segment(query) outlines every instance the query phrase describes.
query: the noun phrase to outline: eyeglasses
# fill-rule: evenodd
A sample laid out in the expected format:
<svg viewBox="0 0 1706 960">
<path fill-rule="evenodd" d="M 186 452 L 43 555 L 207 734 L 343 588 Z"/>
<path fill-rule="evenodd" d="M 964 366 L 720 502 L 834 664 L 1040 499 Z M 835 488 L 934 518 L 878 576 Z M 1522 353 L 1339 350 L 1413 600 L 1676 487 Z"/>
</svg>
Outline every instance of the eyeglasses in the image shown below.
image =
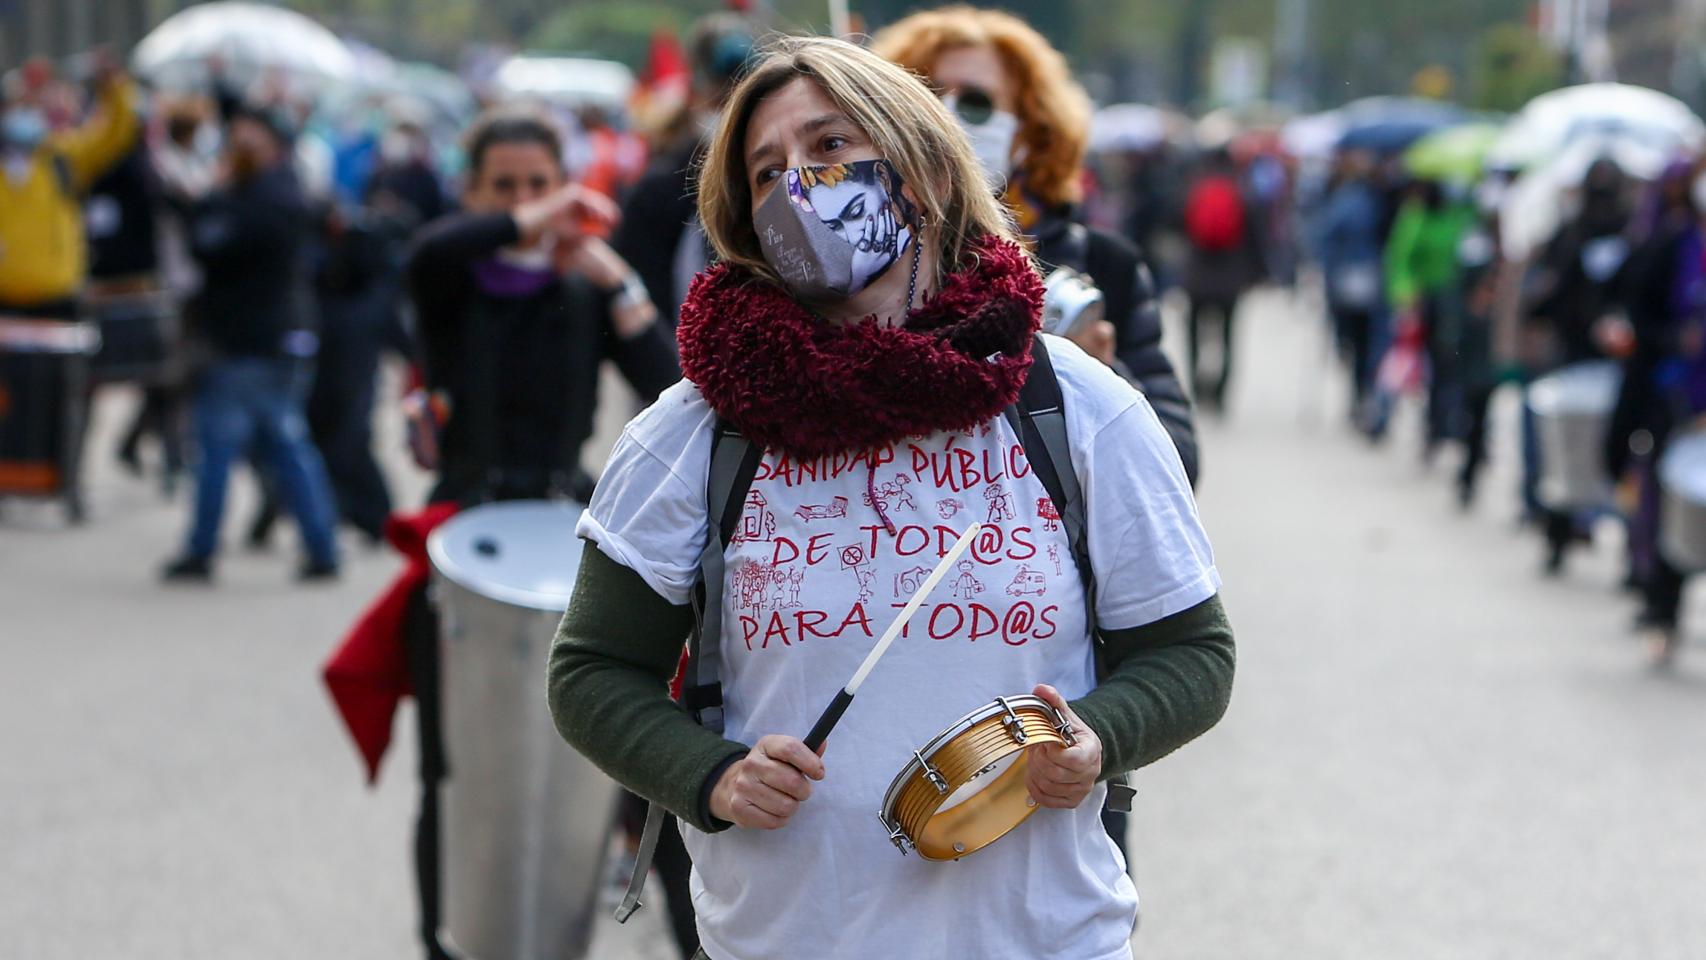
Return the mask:
<svg viewBox="0 0 1706 960">
<path fill-rule="evenodd" d="M 974 87 L 964 87 L 944 98 L 948 102 L 951 109 L 966 123 L 975 126 L 982 125 L 990 120 L 996 109 L 993 99 L 987 91 Z"/>
</svg>

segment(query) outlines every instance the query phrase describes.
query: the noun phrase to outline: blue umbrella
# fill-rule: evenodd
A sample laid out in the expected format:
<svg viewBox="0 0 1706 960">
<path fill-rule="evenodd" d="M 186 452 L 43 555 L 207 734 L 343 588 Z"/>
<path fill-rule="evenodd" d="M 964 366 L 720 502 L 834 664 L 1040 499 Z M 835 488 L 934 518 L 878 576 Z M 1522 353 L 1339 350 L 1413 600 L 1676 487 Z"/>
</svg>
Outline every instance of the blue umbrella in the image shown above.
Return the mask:
<svg viewBox="0 0 1706 960">
<path fill-rule="evenodd" d="M 1369 98 L 1349 105 L 1344 109 L 1348 122 L 1338 144 L 1340 149 L 1363 149 L 1387 155 L 1399 153 L 1429 133 L 1466 122 L 1470 117 L 1460 107 L 1436 101 L 1411 98 Z"/>
<path fill-rule="evenodd" d="M 1360 149 L 1387 155 L 1400 153 L 1425 136 L 1450 124 L 1412 120 L 1393 121 L 1373 123 L 1348 129 L 1341 138 L 1338 145 L 1341 150 Z"/>
</svg>

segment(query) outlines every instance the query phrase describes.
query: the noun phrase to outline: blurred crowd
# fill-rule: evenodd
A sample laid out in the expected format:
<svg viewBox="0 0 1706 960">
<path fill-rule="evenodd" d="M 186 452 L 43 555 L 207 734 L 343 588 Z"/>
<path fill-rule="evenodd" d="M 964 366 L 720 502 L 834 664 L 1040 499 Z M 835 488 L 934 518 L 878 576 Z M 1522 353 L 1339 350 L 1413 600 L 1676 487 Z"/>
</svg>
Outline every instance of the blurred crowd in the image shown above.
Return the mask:
<svg viewBox="0 0 1706 960">
<path fill-rule="evenodd" d="M 726 12 L 657 47 L 639 83 L 608 62 L 524 57 L 471 70 L 469 82 L 419 67 L 417 89 L 395 83 L 361 92 L 302 83 L 289 65 L 225 64 L 217 53 L 137 83 L 104 51 L 6 73 L 0 140 L 0 362 L 9 372 L 0 442 L 0 494 L 62 493 L 78 517 L 82 414 L 91 392 L 113 381 L 139 384 L 145 398 L 112 454 L 138 476 L 152 470 L 168 493 L 186 475 L 197 489 L 189 532 L 165 572 L 170 579 L 211 577 L 230 470 L 252 464 L 266 494 L 245 535 L 263 545 L 281 515 L 300 526 L 306 579 L 336 575 L 339 524 L 377 543 L 394 505 L 372 448 L 381 358 L 392 355 L 409 374 L 401 406 L 416 460 L 439 477 L 433 500 L 589 495 L 577 448 L 590 435 L 600 363 L 611 359 L 644 399 L 679 375 L 671 334 L 677 308 L 710 254 L 695 222 L 693 168 L 722 99 L 768 25 Z M 1522 511 L 1545 539 L 1545 569 L 1554 573 L 1603 516 L 1623 517 L 1629 531 L 1628 579 L 1661 659 L 1673 652 L 1685 559 L 1662 547 L 1665 455 L 1706 402 L 1694 377 L 1703 315 L 1695 159 L 1706 135 L 1692 111 L 1657 92 L 1602 83 L 1552 92 L 1510 118 L 1476 115 L 1439 101 L 1381 96 L 1305 117 L 1257 103 L 1197 117 L 1146 104 L 1091 105 L 1061 55 L 1020 21 L 959 13 L 918 16 L 872 40 L 882 53 L 919 73 L 949 102 L 1045 268 L 1081 277 L 1100 305 L 1059 328 L 1146 390 L 1194 478 L 1198 459 L 1191 411 L 1227 409 L 1243 295 L 1262 284 L 1316 292 L 1349 375 L 1351 425 L 1378 442 L 1403 396 L 1419 396 L 1428 460 L 1447 442 L 1463 447 L 1456 492 L 1470 505 L 1486 463 L 1492 398 L 1504 383 L 1524 390 Z M 552 246 L 553 220 L 590 215 L 567 197 L 582 187 L 621 205 L 584 243 Z M 1178 296 L 1188 333 L 1181 377 L 1159 348 L 1160 302 Z M 1593 446 L 1603 489 L 1587 492 L 1582 446 Z M 1560 432 L 1584 403 L 1604 422 Z M 43 322 L 98 329 L 99 338 L 65 336 Z M 91 352 L 85 369 L 49 358 Z"/>
<path fill-rule="evenodd" d="M 145 398 L 114 453 L 132 472 L 195 480 L 193 521 L 167 577 L 209 578 L 232 465 L 253 464 L 267 494 L 246 539 L 264 545 L 279 515 L 300 526 L 307 579 L 336 575 L 338 524 L 378 542 L 394 505 L 371 446 L 381 357 L 399 357 L 412 387 L 401 403 L 418 463 L 439 475 L 434 500 L 553 495 L 585 498 L 592 484 L 576 453 L 590 433 L 599 364 L 611 359 L 644 399 L 678 376 L 671 333 L 676 311 L 709 253 L 694 222 L 693 165 L 722 98 L 767 25 L 728 12 L 657 48 L 640 84 L 607 81 L 605 61 L 513 59 L 449 95 L 442 70 L 428 86 L 352 92 L 303 84 L 284 67 L 235 69 L 209 54 L 193 76 L 138 86 L 107 53 L 27 63 L 5 75 L 0 147 L 0 360 L 11 372 L 0 444 L 0 494 L 63 492 L 76 517 L 83 404 L 104 383 L 139 383 Z M 1428 459 L 1446 442 L 1463 446 L 1457 494 L 1471 504 L 1488 455 L 1489 413 L 1499 385 L 1520 384 L 1524 401 L 1522 509 L 1544 537 L 1549 572 L 1608 514 L 1628 521 L 1629 578 L 1661 658 L 1672 650 L 1685 563 L 1661 546 L 1664 455 L 1699 413 L 1702 295 L 1695 161 L 1704 134 L 1688 108 L 1653 91 L 1599 84 L 1548 93 L 1512 118 L 1478 116 L 1438 101 L 1385 96 L 1302 117 L 1259 103 L 1198 117 L 1140 103 L 1092 107 L 1058 53 L 1021 22 L 958 15 L 916 18 L 872 42 L 926 78 L 950 103 L 1044 266 L 1084 277 L 1102 304 L 1096 321 L 1062 330 L 1143 387 L 1196 475 L 1192 408 L 1227 408 L 1243 295 L 1264 283 L 1319 292 L 1351 386 L 1350 423 L 1379 441 L 1400 398 L 1420 395 Z M 622 205 L 574 249 L 548 242 L 576 184 Z M 1593 382 L 1605 435 L 1554 451 L 1549 437 Z M 1188 333 L 1181 377 L 1158 348 L 1160 297 L 1177 290 Z M 1581 445 L 1594 445 L 1606 491 L 1597 497 L 1542 482 L 1565 459 L 1580 473 Z M 44 321 L 96 326 L 100 343 L 43 328 Z M 49 356 L 93 351 L 85 370 L 55 368 Z"/>
</svg>

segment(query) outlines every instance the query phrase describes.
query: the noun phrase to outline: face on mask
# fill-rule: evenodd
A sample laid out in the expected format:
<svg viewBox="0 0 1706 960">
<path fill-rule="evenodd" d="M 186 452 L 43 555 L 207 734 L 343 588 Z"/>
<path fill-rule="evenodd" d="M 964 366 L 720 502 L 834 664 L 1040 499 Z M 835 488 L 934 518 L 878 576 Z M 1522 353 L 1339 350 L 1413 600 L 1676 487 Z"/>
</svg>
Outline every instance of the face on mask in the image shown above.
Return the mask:
<svg viewBox="0 0 1706 960">
<path fill-rule="evenodd" d="M 0 141 L 6 146 L 22 150 L 32 150 L 45 139 L 49 131 L 48 121 L 41 110 L 31 107 L 18 106 L 7 110 L 0 124 Z"/>
<path fill-rule="evenodd" d="M 1011 169 L 1013 146 L 1019 127 L 1019 120 L 1014 114 L 997 109 L 989 93 L 974 87 L 966 87 L 943 98 L 944 104 L 954 116 L 967 135 L 993 190 L 1001 190 L 1005 185 Z"/>
<path fill-rule="evenodd" d="M 766 260 L 796 297 L 809 301 L 831 301 L 849 298 L 871 285 L 912 247 L 918 218 L 915 209 L 902 193 L 900 176 L 888 160 L 876 159 L 822 166 L 797 167 L 783 172 L 775 186 L 754 212 L 754 225 Z"/>
</svg>

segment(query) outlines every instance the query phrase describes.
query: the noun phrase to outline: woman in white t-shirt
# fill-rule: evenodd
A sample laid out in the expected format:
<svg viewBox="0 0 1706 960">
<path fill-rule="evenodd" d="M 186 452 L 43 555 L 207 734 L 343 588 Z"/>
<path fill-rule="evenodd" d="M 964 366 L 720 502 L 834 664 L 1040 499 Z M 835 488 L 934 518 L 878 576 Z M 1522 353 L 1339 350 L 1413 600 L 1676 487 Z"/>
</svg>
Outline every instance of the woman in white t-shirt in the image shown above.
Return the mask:
<svg viewBox="0 0 1706 960">
<path fill-rule="evenodd" d="M 704 956 L 718 960 L 891 957 L 1127 958 L 1138 900 L 1123 860 L 1099 825 L 1105 780 L 1167 754 L 1219 720 L 1231 689 L 1234 644 L 1217 596 L 1219 578 L 1176 452 L 1145 400 L 1115 374 L 1062 339 L 1046 339 L 1063 402 L 1073 472 L 1082 485 L 1106 671 L 1100 680 L 1069 536 L 1005 416 L 1031 371 L 1042 285 L 957 124 L 919 79 L 850 43 L 790 38 L 760 58 L 731 97 L 700 178 L 700 220 L 722 263 L 695 281 L 678 330 L 686 378 L 627 427 L 579 529 L 591 545 L 550 661 L 551 706 L 563 736 L 623 784 L 679 816 L 695 865 L 692 888 Z M 1000 696 L 1031 692 L 1054 703 L 1080 733 L 1074 746 L 1033 746 L 1027 788 L 1043 809 L 1007 836 L 962 862 L 939 863 L 898 855 L 876 817 L 886 787 L 914 750 L 959 716 Z M 701 727 L 669 700 L 708 530 L 707 473 L 719 421 L 763 451 L 723 558 L 720 634 L 723 733 Z M 972 521 L 986 526 L 964 560 L 925 601 L 818 756 L 799 740 L 947 549 Z"/>
</svg>

